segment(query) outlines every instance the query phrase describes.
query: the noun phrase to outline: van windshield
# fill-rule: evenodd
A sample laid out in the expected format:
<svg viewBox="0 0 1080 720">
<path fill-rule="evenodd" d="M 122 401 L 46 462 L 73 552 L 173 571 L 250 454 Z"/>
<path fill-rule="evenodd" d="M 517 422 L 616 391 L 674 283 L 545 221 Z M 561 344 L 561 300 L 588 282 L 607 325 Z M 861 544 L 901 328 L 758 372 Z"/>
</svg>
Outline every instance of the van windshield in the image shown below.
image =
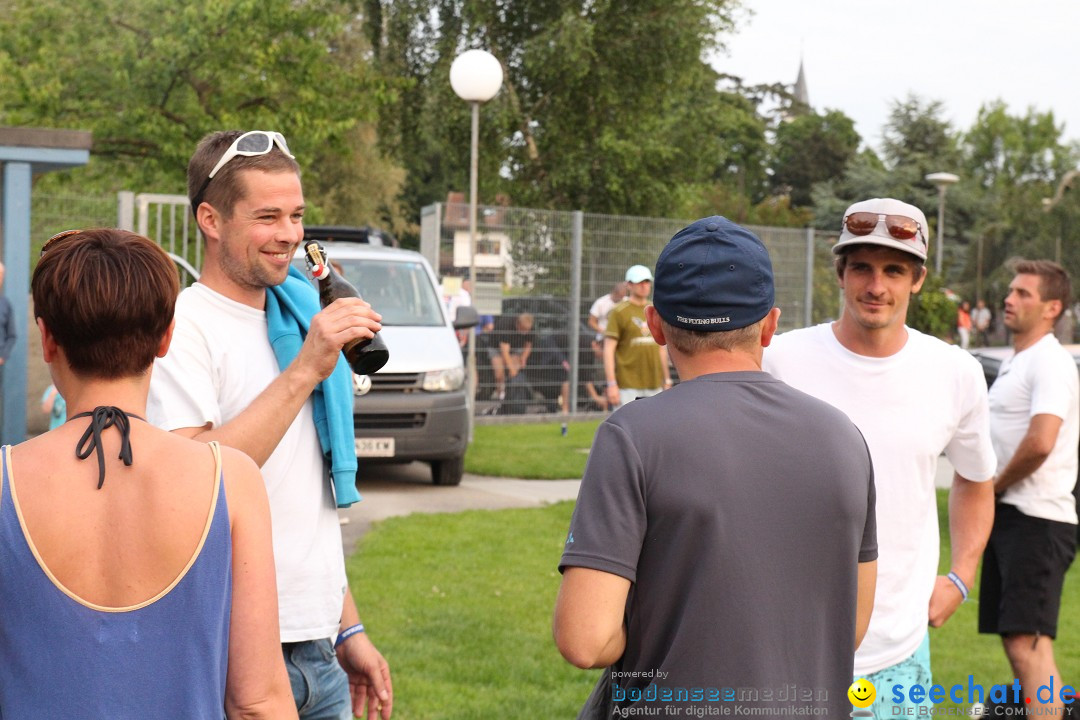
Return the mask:
<svg viewBox="0 0 1080 720">
<path fill-rule="evenodd" d="M 444 324 L 440 299 L 435 292 L 430 279 L 421 263 L 372 260 L 362 260 L 342 258 L 334 261 L 340 265 L 344 276 L 382 317 L 382 324 L 388 326 L 440 326 Z"/>
</svg>

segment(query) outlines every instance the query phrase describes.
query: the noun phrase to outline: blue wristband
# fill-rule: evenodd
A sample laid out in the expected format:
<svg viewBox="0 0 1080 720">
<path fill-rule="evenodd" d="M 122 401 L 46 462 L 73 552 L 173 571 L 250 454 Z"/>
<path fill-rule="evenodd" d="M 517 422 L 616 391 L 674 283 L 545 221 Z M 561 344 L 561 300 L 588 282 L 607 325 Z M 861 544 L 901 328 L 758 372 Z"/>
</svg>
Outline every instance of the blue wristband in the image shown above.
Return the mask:
<svg viewBox="0 0 1080 720">
<path fill-rule="evenodd" d="M 961 594 L 964 602 L 968 599 L 969 592 L 967 586 L 955 572 L 950 571 L 946 577 L 957 587 Z"/>
<path fill-rule="evenodd" d="M 365 631 L 364 625 L 361 623 L 357 623 L 338 634 L 338 636 L 334 644 L 334 648 L 336 649 L 347 639 L 351 636 Z"/>
</svg>

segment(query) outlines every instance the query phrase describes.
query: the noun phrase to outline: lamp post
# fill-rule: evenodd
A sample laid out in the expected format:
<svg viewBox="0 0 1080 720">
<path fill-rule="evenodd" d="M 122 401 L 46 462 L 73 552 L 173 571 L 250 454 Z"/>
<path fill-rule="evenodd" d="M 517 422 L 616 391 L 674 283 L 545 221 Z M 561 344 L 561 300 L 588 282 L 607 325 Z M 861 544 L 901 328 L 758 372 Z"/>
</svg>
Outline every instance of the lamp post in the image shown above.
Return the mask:
<svg viewBox="0 0 1080 720">
<path fill-rule="evenodd" d="M 935 260 L 935 272 L 940 276 L 942 272 L 945 198 L 947 189 L 951 185 L 956 183 L 960 179 L 956 174 L 944 172 L 926 174 L 925 179 L 938 187 L 939 195 L 938 220 L 937 226 L 938 236 Z"/>
<path fill-rule="evenodd" d="M 491 53 L 478 49 L 471 49 L 464 52 L 453 60 L 450 70 L 450 82 L 453 90 L 460 98 L 471 104 L 471 133 L 469 235 L 470 278 L 472 293 L 471 301 L 474 305 L 478 285 L 475 266 L 476 244 L 478 177 L 479 111 L 480 103 L 489 101 L 499 92 L 503 78 L 502 66 Z M 471 441 L 475 410 L 476 382 L 475 326 L 470 331 L 468 345 L 467 376 L 469 415 L 469 438 Z"/>
</svg>

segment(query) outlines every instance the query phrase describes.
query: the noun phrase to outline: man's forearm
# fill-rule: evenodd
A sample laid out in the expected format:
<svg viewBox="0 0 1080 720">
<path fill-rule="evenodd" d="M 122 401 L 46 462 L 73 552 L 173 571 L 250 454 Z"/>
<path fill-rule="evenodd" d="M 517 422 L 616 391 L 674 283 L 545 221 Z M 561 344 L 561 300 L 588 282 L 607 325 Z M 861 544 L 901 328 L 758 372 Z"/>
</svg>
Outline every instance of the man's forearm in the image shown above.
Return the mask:
<svg viewBox="0 0 1080 720">
<path fill-rule="evenodd" d="M 351 589 L 347 585 L 343 603 L 340 626 L 339 627 L 339 632 L 355 625 L 360 622 L 359 614 L 353 597 L 351 593 Z"/>
<path fill-rule="evenodd" d="M 994 510 L 994 486 L 992 482 L 971 482 L 955 473 L 949 499 L 949 521 L 951 545 L 951 567 L 970 588 L 974 585 L 976 568 L 984 550 L 993 524 Z"/>
<path fill-rule="evenodd" d="M 995 492 L 1000 493 L 1031 475 L 1041 466 L 1052 451 L 1063 423 L 1062 419 L 1054 415 L 1046 414 L 1037 414 L 1031 420 L 1028 430 L 1018 446 L 1013 456 L 994 480 Z"/>
<path fill-rule="evenodd" d="M 1034 450 L 1021 444 L 1012 458 L 1003 470 L 994 480 L 995 493 L 1000 493 L 1033 474 L 1046 460 L 1049 454 Z"/>
<path fill-rule="evenodd" d="M 616 382 L 615 357 L 616 341 L 612 338 L 606 337 L 604 341 L 603 355 L 605 379 L 608 384 Z"/>
</svg>

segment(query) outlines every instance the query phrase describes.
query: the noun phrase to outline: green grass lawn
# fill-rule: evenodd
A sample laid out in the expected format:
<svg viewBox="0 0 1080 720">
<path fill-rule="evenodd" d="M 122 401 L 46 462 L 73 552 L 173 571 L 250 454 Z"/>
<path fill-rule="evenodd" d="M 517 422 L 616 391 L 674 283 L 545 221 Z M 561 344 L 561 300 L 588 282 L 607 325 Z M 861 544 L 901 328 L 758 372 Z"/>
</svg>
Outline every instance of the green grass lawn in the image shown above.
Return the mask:
<svg viewBox="0 0 1080 720">
<path fill-rule="evenodd" d="M 421 515 L 385 520 L 363 539 L 347 565 L 353 591 L 372 638 L 392 666 L 395 696 L 394 718 L 416 720 L 573 718 L 594 684 L 598 673 L 580 671 L 563 661 L 551 640 L 550 621 L 560 577 L 556 570 L 573 505 L 566 502 L 538 509 L 468 512 L 450 515 Z"/>
<path fill-rule="evenodd" d="M 568 432 L 565 437 L 561 435 L 560 423 L 509 425 L 479 425 L 474 428 L 474 441 L 468 448 L 465 460 L 465 472 L 482 475 L 534 479 L 557 479 L 578 478 L 582 476 L 590 447 L 600 420 L 568 423 Z"/>
<path fill-rule="evenodd" d="M 395 687 L 395 718 L 418 720 L 573 718 L 590 690 L 597 673 L 579 671 L 563 661 L 551 641 L 550 618 L 560 578 L 556 569 L 573 506 L 567 502 L 543 508 L 499 511 L 473 511 L 452 515 L 419 515 L 382 521 L 363 539 L 348 565 L 353 591 L 373 639 L 392 665 Z M 969 600 L 943 628 L 932 631 L 934 681 L 943 685 L 966 684 L 969 673 L 986 688 L 1013 680 L 998 639 L 976 633 L 977 603 Z M 1066 581 L 1057 648 L 1058 663 L 1066 680 L 1080 685 L 1080 576 L 1072 571 Z M 944 514 L 946 493 L 939 494 L 943 530 L 942 569 L 948 556 L 947 520 Z M 889 697 L 889 688 L 878 688 L 879 696 Z"/>
<path fill-rule="evenodd" d="M 941 629 L 931 629 L 931 650 L 934 682 L 948 688 L 955 684 L 963 684 L 965 699 L 969 674 L 988 691 L 993 684 L 1010 684 L 1014 677 L 1005 656 L 998 636 L 977 634 L 977 627 L 979 583 L 977 579 L 968 600 Z M 1074 564 L 1066 578 L 1059 621 L 1058 640 L 1055 644 L 1055 660 L 1066 684 L 1080 688 L 1080 575 Z M 938 491 L 939 516 L 941 520 L 942 544 L 940 572 L 948 573 L 949 547 L 947 515 L 947 491 Z M 1055 682 L 1056 688 L 1060 688 L 1062 677 Z M 941 705 L 950 706 L 954 704 L 949 702 Z"/>
</svg>

